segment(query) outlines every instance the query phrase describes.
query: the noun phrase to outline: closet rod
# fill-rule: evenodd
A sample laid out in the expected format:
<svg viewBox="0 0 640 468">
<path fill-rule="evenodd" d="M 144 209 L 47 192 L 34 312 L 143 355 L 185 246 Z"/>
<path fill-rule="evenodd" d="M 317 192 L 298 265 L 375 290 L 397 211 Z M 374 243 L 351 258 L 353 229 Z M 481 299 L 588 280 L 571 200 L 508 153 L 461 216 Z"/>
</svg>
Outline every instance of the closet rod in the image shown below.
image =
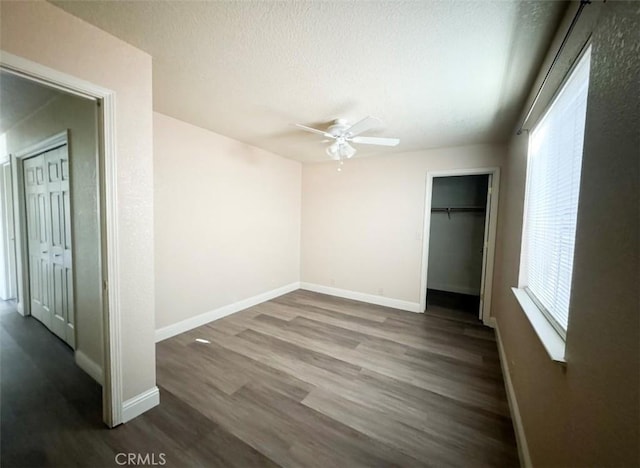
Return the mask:
<svg viewBox="0 0 640 468">
<path fill-rule="evenodd" d="M 449 219 L 451 219 L 451 212 L 484 212 L 487 210 L 483 207 L 450 207 L 448 208 L 432 208 L 430 212 L 446 212 Z"/>
<path fill-rule="evenodd" d="M 440 207 L 436 208 L 432 208 L 431 211 L 434 212 L 444 212 L 465 211 L 485 211 L 485 207 Z"/>
</svg>

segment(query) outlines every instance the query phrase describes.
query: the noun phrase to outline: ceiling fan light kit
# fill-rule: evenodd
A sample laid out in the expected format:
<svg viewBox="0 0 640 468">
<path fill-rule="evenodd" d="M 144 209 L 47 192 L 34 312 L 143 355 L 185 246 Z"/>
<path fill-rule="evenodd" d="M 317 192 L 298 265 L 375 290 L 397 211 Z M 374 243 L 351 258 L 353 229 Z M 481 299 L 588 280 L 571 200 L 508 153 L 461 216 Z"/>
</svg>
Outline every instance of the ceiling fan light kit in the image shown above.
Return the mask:
<svg viewBox="0 0 640 468">
<path fill-rule="evenodd" d="M 396 146 L 400 143 L 398 138 L 364 137 L 358 135 L 372 128 L 381 126 L 382 122 L 376 118 L 369 116 L 351 125 L 344 119 L 337 119 L 330 125 L 326 131 L 313 128 L 300 124 L 296 124 L 297 127 L 309 132 L 321 135 L 330 140 L 336 140 L 326 148 L 326 152 L 329 157 L 341 163 L 346 159 L 349 159 L 356 154 L 356 149 L 349 143 L 389 146 Z"/>
<path fill-rule="evenodd" d="M 336 141 L 326 148 L 326 152 L 328 156 L 335 160 L 349 159 L 356 153 L 356 149 L 350 145 L 346 142 L 340 142 Z"/>
</svg>

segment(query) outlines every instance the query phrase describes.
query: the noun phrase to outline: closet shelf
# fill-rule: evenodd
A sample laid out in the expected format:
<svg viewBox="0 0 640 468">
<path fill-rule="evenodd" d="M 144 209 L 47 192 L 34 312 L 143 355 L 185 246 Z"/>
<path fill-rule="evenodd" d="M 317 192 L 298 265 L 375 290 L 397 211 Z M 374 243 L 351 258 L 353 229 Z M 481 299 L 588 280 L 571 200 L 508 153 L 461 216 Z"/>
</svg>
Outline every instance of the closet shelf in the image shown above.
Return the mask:
<svg viewBox="0 0 640 468">
<path fill-rule="evenodd" d="M 461 212 L 465 211 L 484 212 L 486 208 L 483 206 L 468 206 L 466 207 L 435 207 L 431 208 L 431 212 Z"/>
<path fill-rule="evenodd" d="M 465 207 L 433 207 L 430 212 L 446 212 L 449 219 L 451 219 L 451 213 L 470 212 L 485 212 L 487 208 L 480 206 L 469 206 Z"/>
</svg>

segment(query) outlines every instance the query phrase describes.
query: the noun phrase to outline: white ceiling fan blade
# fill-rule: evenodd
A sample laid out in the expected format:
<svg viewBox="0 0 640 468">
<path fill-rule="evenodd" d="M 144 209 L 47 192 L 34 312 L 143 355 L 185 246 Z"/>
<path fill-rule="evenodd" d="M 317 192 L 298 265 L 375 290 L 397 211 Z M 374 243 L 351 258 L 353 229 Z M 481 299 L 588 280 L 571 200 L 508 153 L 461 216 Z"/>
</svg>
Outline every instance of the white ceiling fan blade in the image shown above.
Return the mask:
<svg viewBox="0 0 640 468">
<path fill-rule="evenodd" d="M 370 116 L 368 116 L 353 125 L 345 130 L 344 134 L 352 137 L 377 126 L 379 126 L 383 123 L 378 119 Z"/>
<path fill-rule="evenodd" d="M 297 127 L 309 132 L 314 133 L 325 136 L 325 137 L 334 139 L 335 137 L 332 135 L 321 130 L 316 129 L 299 124 L 295 124 Z"/>
<path fill-rule="evenodd" d="M 400 140 L 397 138 L 368 137 L 355 137 L 349 140 L 353 142 L 353 143 L 366 144 L 388 146 L 397 146 Z"/>
</svg>

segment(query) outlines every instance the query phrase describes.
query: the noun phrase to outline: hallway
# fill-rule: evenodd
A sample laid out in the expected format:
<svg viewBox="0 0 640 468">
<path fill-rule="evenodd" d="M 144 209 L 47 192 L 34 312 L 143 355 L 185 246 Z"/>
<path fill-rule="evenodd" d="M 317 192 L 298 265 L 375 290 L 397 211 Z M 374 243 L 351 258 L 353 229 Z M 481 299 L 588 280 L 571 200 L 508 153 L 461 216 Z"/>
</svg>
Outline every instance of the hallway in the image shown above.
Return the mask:
<svg viewBox="0 0 640 468">
<path fill-rule="evenodd" d="M 85 438 L 84 434 L 105 428 L 101 418 L 101 387 L 74 364 L 73 351 L 69 347 L 33 318 L 20 316 L 10 302 L 1 302 L 0 307 L 1 384 L 0 392 L 1 410 L 1 466 L 43 466 L 59 463 L 54 454 L 58 453 L 65 456 L 65 461 L 74 459 L 74 451 L 99 451 L 97 447 Z M 53 444 L 65 450 L 50 450 Z"/>
</svg>

